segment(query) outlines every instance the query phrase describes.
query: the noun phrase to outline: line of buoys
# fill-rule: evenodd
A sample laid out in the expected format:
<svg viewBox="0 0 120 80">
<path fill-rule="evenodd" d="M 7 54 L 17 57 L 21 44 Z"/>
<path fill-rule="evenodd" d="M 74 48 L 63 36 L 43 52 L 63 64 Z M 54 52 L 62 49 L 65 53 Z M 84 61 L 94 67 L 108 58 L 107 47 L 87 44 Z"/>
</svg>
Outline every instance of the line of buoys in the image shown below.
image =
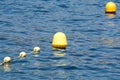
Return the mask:
<svg viewBox="0 0 120 80">
<path fill-rule="evenodd" d="M 58 49 L 66 49 L 67 44 L 68 46 L 66 35 L 62 32 L 56 32 L 58 33 L 54 34 L 52 42 L 52 47 Z"/>
<path fill-rule="evenodd" d="M 113 2 L 109 2 L 107 3 L 106 4 L 105 9 L 105 13 L 110 13 L 115 14 L 117 9 L 116 4 Z"/>
<path fill-rule="evenodd" d="M 60 49 L 66 49 L 67 43 L 68 45 L 66 35 L 62 32 L 58 32 L 53 36 L 52 47 L 57 49 L 60 50 L 58 49 L 62 50 Z M 3 65 L 4 63 L 4 67 L 8 67 L 8 66 L 12 59 L 10 58 L 12 57 L 7 56 L 9 57 L 4 57 L 3 61 L 0 65 Z M 35 47 L 34 47 L 32 52 L 30 53 L 34 53 L 32 54 L 36 55 L 40 52 L 41 48 L 37 46 Z M 23 58 L 27 56 L 27 53 L 23 51 L 21 52 L 20 52 L 18 57 L 21 58 Z M 63 56 L 66 54 L 54 54 L 57 56 Z M 16 59 L 16 58 L 15 57 L 15 59 Z"/>
<path fill-rule="evenodd" d="M 52 41 L 52 47 L 56 49 L 66 49 L 67 45 L 68 45 L 67 40 L 67 39 L 66 35 L 62 32 L 58 32 L 54 34 Z M 117 9 L 117 8 L 115 3 L 113 2 L 108 2 L 105 7 L 105 13 L 109 13 L 112 14 L 110 13 L 115 14 Z M 4 61 L 0 64 L 2 65 L 3 64 L 7 64 L 12 60 L 11 57 L 6 57 L 2 60 Z M 33 49 L 33 53 L 36 54 L 40 51 L 40 47 L 36 46 L 38 47 L 34 47 Z M 19 54 L 19 58 L 27 57 L 25 56 L 27 55 L 26 52 L 20 52 Z M 54 54 L 57 56 L 63 56 L 66 54 Z"/>
<path fill-rule="evenodd" d="M 66 49 L 67 45 L 68 45 L 67 40 L 67 39 L 66 35 L 62 32 L 58 32 L 54 34 L 52 41 L 52 48 L 60 50 L 58 49 Z M 107 4 L 106 2 L 105 11 L 106 14 L 110 14 L 110 15 L 111 16 L 113 17 L 113 15 L 111 15 L 112 14 L 115 14 L 117 10 L 116 4 L 113 2 L 108 2 Z M 9 68 L 9 61 L 10 63 L 12 59 L 10 58 L 12 57 L 6 56 L 8 57 L 4 57 L 3 61 L 0 65 L 3 65 L 3 63 L 5 67 L 8 68 Z M 40 52 L 41 48 L 37 46 L 38 47 L 34 47 L 32 53 L 36 55 Z M 27 56 L 26 52 L 20 52 L 19 54 L 19 58 L 23 58 Z M 65 56 L 65 53 L 61 54 L 62 53 L 54 53 L 55 57 L 56 56 L 62 57 Z"/>
<path fill-rule="evenodd" d="M 3 65 L 4 63 L 4 68 L 7 67 L 5 68 L 9 67 L 9 63 L 11 62 L 12 58 L 8 56 L 6 58 L 5 56 L 2 63 L 0 63 L 0 65 Z M 22 51 L 23 52 L 20 52 L 18 57 L 21 58 L 23 58 L 27 56 L 27 53 Z M 33 50 L 33 52 L 37 53 L 40 52 L 40 47 L 36 46 L 38 47 L 34 47 Z M 16 59 L 16 58 L 15 57 L 15 59 Z"/>
</svg>

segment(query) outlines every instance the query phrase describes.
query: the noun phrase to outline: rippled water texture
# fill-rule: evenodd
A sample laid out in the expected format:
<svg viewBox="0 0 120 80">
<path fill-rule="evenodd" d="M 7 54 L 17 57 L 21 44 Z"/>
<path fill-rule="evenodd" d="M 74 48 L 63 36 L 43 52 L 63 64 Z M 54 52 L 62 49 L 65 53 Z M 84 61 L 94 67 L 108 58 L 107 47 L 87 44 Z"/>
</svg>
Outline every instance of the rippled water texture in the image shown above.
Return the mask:
<svg viewBox="0 0 120 80">
<path fill-rule="evenodd" d="M 7 55 L 15 59 L 7 66 L 3 66 L 5 65 L 0 66 L 0 80 L 119 80 L 120 78 L 120 4 L 120 0 L 114 0 L 117 6 L 117 11 L 116 15 L 106 15 L 104 12 L 104 5 L 110 0 L 0 0 L 0 62 L 3 62 L 3 58 Z M 54 50 L 51 48 L 52 38 L 55 33 L 61 31 L 65 33 L 67 37 L 69 46 L 68 44 L 66 51 Z M 33 55 L 31 52 L 35 46 L 40 46 L 41 50 L 37 56 Z M 28 55 L 22 59 L 18 58 L 18 56 L 21 51 L 25 51 Z"/>
</svg>

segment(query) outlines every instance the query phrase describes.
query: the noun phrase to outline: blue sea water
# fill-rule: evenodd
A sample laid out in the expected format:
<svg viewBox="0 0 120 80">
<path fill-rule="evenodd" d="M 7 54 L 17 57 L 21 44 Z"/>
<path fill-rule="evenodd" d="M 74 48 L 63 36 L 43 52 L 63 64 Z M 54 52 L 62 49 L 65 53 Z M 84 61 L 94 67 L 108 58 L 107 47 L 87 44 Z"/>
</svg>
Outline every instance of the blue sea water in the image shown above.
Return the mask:
<svg viewBox="0 0 120 80">
<path fill-rule="evenodd" d="M 119 80 L 120 78 L 120 0 L 111 0 L 116 3 L 117 7 L 117 11 L 116 15 L 106 15 L 104 11 L 105 4 L 110 0 L 52 0 L 0 0 L 0 62 L 3 62 L 3 58 L 7 56 L 14 58 L 11 62 L 7 68 L 3 65 L 0 66 L 0 80 Z M 53 36 L 56 32 L 60 32 L 60 31 L 65 33 L 68 41 L 68 45 L 65 51 L 57 50 L 53 50 L 51 46 Z M 35 46 L 40 46 L 41 50 L 37 56 L 36 56 L 31 53 Z M 21 51 L 25 51 L 28 55 L 22 59 L 18 58 L 18 56 Z M 59 54 L 65 55 L 60 57 Z"/>
</svg>

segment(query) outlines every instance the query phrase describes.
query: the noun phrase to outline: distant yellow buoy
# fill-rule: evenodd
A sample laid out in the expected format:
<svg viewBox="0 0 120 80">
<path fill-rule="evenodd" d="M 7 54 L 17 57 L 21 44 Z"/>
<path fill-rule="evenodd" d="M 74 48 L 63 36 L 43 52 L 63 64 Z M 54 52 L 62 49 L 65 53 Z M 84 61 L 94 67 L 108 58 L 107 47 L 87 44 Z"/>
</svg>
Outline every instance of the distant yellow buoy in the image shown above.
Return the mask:
<svg viewBox="0 0 120 80">
<path fill-rule="evenodd" d="M 34 47 L 33 51 L 35 52 L 39 52 L 40 51 L 40 47 Z"/>
<path fill-rule="evenodd" d="M 53 37 L 52 43 L 52 47 L 55 48 L 61 49 L 65 49 L 67 45 L 67 40 L 66 35 L 62 32 L 57 32 Z"/>
<path fill-rule="evenodd" d="M 3 60 L 4 63 L 9 63 L 11 61 L 11 57 L 5 57 Z"/>
<path fill-rule="evenodd" d="M 24 52 L 20 52 L 19 57 L 21 58 L 26 57 L 26 53 Z"/>
<path fill-rule="evenodd" d="M 117 5 L 113 2 L 108 2 L 105 7 L 105 13 L 116 13 L 116 8 L 117 10 L 116 6 Z"/>
</svg>

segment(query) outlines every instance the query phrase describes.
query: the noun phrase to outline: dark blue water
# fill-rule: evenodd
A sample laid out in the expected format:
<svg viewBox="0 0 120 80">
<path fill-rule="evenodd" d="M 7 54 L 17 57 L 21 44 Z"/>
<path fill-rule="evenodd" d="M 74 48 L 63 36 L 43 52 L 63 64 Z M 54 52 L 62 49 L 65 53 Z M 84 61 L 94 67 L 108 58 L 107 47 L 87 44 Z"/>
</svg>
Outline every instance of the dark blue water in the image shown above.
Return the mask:
<svg viewBox="0 0 120 80">
<path fill-rule="evenodd" d="M 117 14 L 112 17 L 108 16 L 104 14 L 104 5 L 110 0 L 52 0 L 0 0 L 0 62 L 2 62 L 5 56 L 9 56 L 16 59 L 9 64 L 9 67 L 5 68 L 4 65 L 0 66 L 0 80 L 119 80 L 120 78 L 120 4 L 120 0 L 113 0 L 117 6 Z M 51 46 L 53 34 L 60 31 L 66 34 L 68 41 L 68 45 L 66 51 L 53 50 Z M 35 46 L 40 46 L 41 50 L 37 56 L 31 54 L 31 52 Z M 18 56 L 21 51 L 25 51 L 28 55 L 24 58 L 19 60 Z M 59 54 L 65 55 L 61 57 Z"/>
</svg>

